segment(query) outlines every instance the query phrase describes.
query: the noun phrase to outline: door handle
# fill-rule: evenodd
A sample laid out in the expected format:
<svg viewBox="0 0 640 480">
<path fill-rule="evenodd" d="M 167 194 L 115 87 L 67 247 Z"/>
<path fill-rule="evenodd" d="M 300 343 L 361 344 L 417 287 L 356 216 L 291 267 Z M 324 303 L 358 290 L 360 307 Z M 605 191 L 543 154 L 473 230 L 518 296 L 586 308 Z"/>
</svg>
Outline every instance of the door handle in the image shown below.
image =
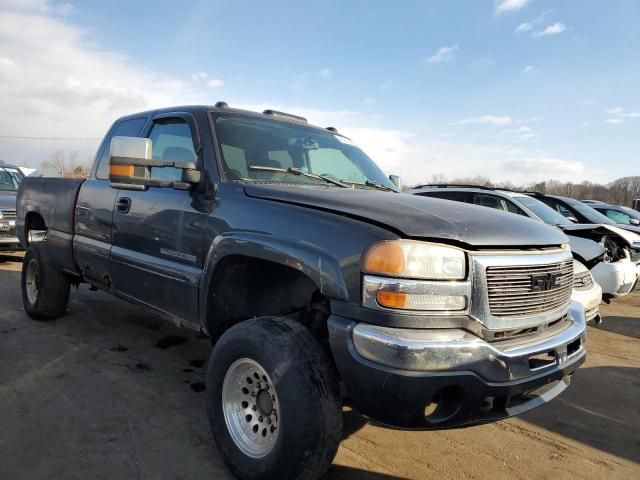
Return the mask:
<svg viewBox="0 0 640 480">
<path fill-rule="evenodd" d="M 117 200 L 116 204 L 116 208 L 119 213 L 121 213 L 125 214 L 129 212 L 131 205 L 131 199 L 127 197 L 121 197 Z"/>
</svg>

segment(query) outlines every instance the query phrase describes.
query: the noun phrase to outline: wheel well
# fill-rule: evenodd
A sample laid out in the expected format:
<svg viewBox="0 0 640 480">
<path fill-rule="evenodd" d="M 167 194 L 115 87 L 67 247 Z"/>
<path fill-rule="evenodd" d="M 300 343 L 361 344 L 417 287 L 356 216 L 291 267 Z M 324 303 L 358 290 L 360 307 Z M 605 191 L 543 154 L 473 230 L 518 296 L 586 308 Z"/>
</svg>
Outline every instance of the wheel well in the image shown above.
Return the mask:
<svg viewBox="0 0 640 480">
<path fill-rule="evenodd" d="M 316 284 L 307 276 L 294 268 L 273 262 L 250 257 L 232 255 L 222 259 L 216 267 L 210 283 L 207 300 L 207 331 L 214 342 L 230 327 L 239 322 L 251 318 L 265 316 L 284 316 L 297 320 L 306 326 L 316 338 L 326 345 L 328 341 L 326 319 L 329 314 L 329 302 L 320 292 Z"/>
<path fill-rule="evenodd" d="M 27 244 L 31 243 L 31 236 L 29 232 L 34 231 L 38 231 L 43 232 L 47 230 L 46 224 L 43 217 L 39 213 L 35 212 L 29 212 L 25 218 L 25 241 Z"/>
</svg>

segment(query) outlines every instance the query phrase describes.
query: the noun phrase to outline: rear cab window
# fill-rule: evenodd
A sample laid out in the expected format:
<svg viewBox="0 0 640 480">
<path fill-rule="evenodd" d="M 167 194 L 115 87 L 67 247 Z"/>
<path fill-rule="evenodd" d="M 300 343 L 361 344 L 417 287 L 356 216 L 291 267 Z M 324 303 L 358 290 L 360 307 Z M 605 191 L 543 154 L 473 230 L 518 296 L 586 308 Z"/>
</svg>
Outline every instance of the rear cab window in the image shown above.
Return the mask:
<svg viewBox="0 0 640 480">
<path fill-rule="evenodd" d="M 130 119 L 123 120 L 114 125 L 114 126 L 109 133 L 101 148 L 95 175 L 96 179 L 107 180 L 109 177 L 109 155 L 111 139 L 115 136 L 121 136 L 138 137 L 140 134 L 146 122 L 146 117 L 139 117 Z"/>
</svg>

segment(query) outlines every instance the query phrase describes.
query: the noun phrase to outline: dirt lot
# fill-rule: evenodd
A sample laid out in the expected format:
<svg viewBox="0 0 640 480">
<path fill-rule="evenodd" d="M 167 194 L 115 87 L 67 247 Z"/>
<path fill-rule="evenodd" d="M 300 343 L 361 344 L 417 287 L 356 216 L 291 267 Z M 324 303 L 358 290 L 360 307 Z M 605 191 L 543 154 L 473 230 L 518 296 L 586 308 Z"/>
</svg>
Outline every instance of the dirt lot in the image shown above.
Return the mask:
<svg viewBox="0 0 640 480">
<path fill-rule="evenodd" d="M 100 292 L 90 292 L 85 285 L 73 293 L 67 316 L 53 323 L 31 322 L 22 311 L 19 283 L 20 258 L 0 257 L 0 479 L 231 479 L 212 443 L 205 414 L 204 375 L 209 349 L 209 340 L 179 329 L 150 312 L 112 298 Z M 345 410 L 345 437 L 328 478 L 345 479 L 439 478 L 544 479 L 550 478 L 611 479 L 640 478 L 640 294 L 636 294 L 603 309 L 605 323 L 597 328 L 589 327 L 588 362 L 575 374 L 572 387 L 554 402 L 524 416 L 496 424 L 444 432 L 399 432 L 368 425 L 357 413 Z"/>
</svg>

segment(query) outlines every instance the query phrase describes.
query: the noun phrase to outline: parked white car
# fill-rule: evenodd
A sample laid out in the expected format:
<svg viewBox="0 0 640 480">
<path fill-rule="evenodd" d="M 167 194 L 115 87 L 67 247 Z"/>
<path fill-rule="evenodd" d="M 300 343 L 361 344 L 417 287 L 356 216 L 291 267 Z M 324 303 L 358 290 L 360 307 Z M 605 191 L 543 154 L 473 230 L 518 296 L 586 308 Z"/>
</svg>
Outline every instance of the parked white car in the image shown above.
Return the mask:
<svg viewBox="0 0 640 480">
<path fill-rule="evenodd" d="M 601 318 L 599 312 L 599 306 L 602 300 L 602 288 L 594 279 L 591 273 L 587 267 L 574 259 L 574 277 L 572 299 L 581 304 L 584 308 L 587 322 L 601 323 Z"/>
</svg>

